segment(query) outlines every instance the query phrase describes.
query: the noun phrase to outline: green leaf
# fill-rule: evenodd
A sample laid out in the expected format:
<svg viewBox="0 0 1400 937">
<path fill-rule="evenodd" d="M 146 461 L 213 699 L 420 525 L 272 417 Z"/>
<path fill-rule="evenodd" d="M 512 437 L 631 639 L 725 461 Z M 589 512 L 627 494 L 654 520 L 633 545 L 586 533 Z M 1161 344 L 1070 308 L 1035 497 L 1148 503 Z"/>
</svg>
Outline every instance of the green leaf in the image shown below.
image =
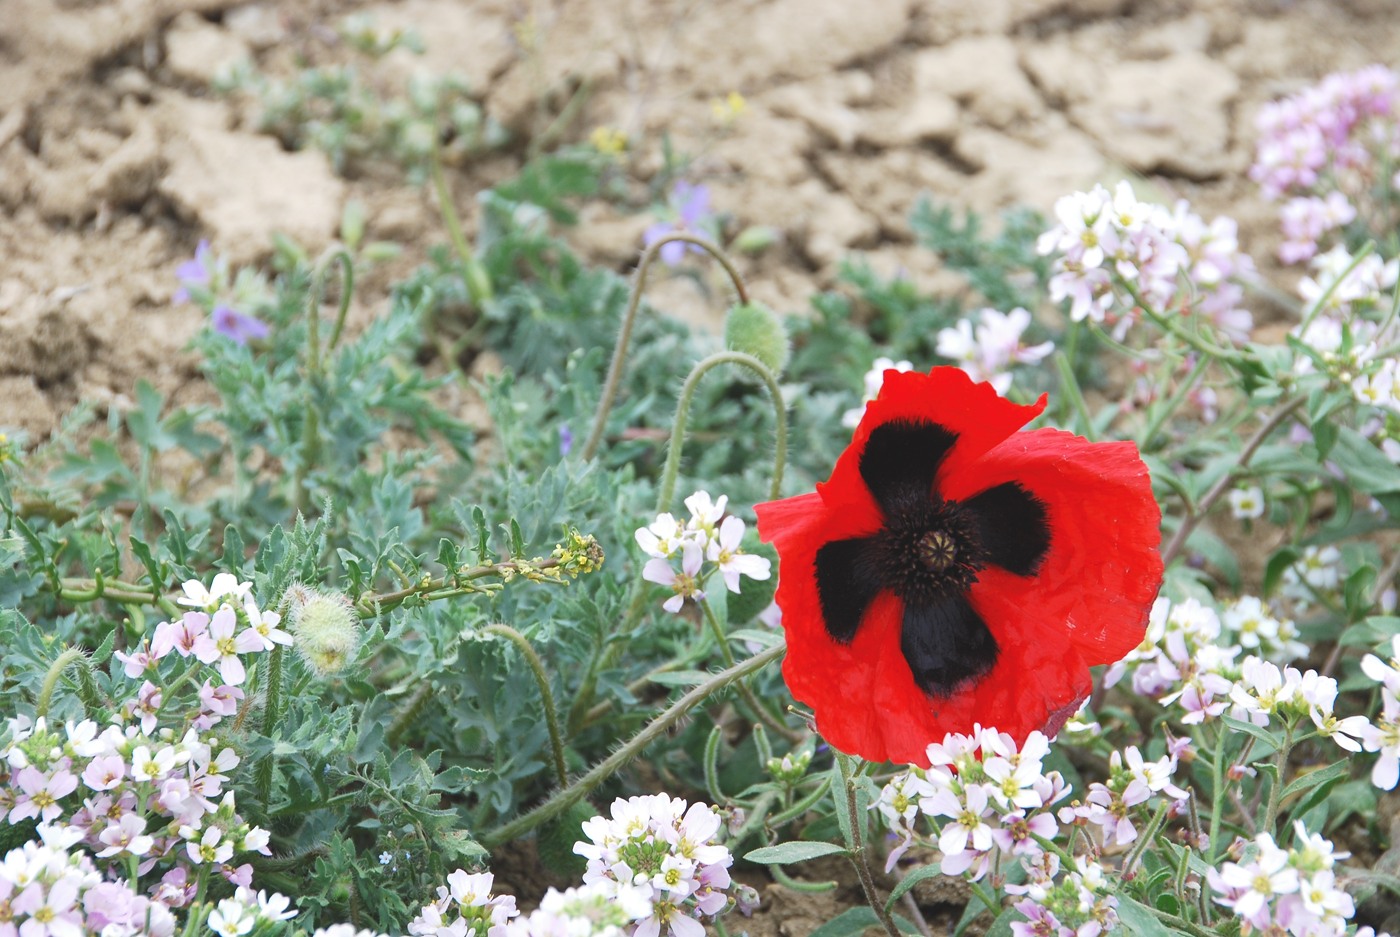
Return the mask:
<svg viewBox="0 0 1400 937">
<path fill-rule="evenodd" d="M 882 926 L 880 920 L 874 910 L 867 906 L 862 906 L 849 909 L 810 933 L 809 937 L 859 937 L 869 928 Z M 918 930 L 904 918 L 894 915 L 893 919 L 899 931 L 908 934 L 919 934 Z"/>
<path fill-rule="evenodd" d="M 154 588 L 158 589 L 163 585 L 166 578 L 164 564 L 158 563 L 153 557 L 149 546 L 144 542 L 132 536 L 129 541 L 132 548 L 132 552 L 145 568 Z"/>
<path fill-rule="evenodd" d="M 1284 788 L 1281 798 L 1285 800 L 1291 796 L 1313 792 L 1295 806 L 1292 812 L 1296 816 L 1305 813 L 1327 796 L 1331 788 L 1350 775 L 1350 764 L 1345 760 L 1326 767 L 1311 771 L 1295 779 Z"/>
<path fill-rule="evenodd" d="M 1299 550 L 1288 545 L 1276 551 L 1269 559 L 1265 568 L 1262 591 L 1265 597 L 1271 596 L 1274 592 L 1285 571 L 1298 559 L 1301 554 Z"/>
<path fill-rule="evenodd" d="M 1377 447 L 1355 430 L 1343 427 L 1340 431 L 1331 457 L 1345 473 L 1354 486 L 1363 492 L 1373 495 L 1400 492 L 1400 468 L 1390 461 Z"/>
<path fill-rule="evenodd" d="M 984 937 L 1011 937 L 1014 931 L 1011 925 L 1028 919 L 1014 908 L 1007 908 L 998 916 L 986 933 Z"/>
<path fill-rule="evenodd" d="M 743 857 L 748 861 L 764 864 L 778 864 L 783 865 L 803 862 L 829 855 L 848 854 L 848 850 L 840 845 L 824 842 L 793 841 L 750 851 Z"/>
<path fill-rule="evenodd" d="M 226 570 L 237 573 L 241 571 L 246 560 L 246 549 L 241 533 L 235 525 L 230 524 L 225 527 L 223 542 L 223 553 L 222 564 Z"/>
<path fill-rule="evenodd" d="M 686 687 L 700 685 L 713 675 L 707 672 L 696 670 L 681 670 L 655 674 L 648 678 L 650 682 L 665 686 L 681 686 Z"/>
<path fill-rule="evenodd" d="M 925 880 L 942 875 L 941 864 L 933 864 L 919 867 L 908 874 L 891 890 L 890 896 L 886 904 L 886 912 L 892 911 L 894 904 L 917 884 Z"/>
<path fill-rule="evenodd" d="M 1180 932 L 1168 927 L 1154 914 L 1152 910 L 1133 899 L 1120 894 L 1119 898 L 1118 914 L 1126 932 L 1137 937 L 1172 937 Z"/>
<path fill-rule="evenodd" d="M 765 648 L 770 648 L 782 642 L 783 638 L 781 632 L 763 629 L 738 629 L 729 634 L 730 640 L 740 642 L 749 642 L 758 644 Z"/>
<path fill-rule="evenodd" d="M 1252 736 L 1262 744 L 1263 748 L 1256 747 L 1251 754 L 1251 760 L 1259 765 L 1260 770 L 1265 770 L 1274 767 L 1270 764 L 1259 764 L 1260 760 L 1278 750 L 1279 744 L 1276 736 L 1263 727 L 1257 726 L 1250 722 L 1239 720 L 1226 716 L 1220 716 L 1222 722 L 1235 732 L 1241 732 Z"/>
</svg>

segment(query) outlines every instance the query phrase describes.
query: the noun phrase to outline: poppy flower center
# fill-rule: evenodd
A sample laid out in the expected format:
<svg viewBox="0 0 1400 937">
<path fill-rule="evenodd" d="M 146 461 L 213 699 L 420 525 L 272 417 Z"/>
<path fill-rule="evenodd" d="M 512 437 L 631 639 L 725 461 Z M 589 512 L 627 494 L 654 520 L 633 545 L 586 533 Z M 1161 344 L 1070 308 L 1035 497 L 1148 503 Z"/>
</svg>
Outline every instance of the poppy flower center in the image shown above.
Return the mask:
<svg viewBox="0 0 1400 937">
<path fill-rule="evenodd" d="M 928 602 L 961 592 L 976 581 L 978 571 L 985 566 L 985 556 L 977 537 L 975 526 L 956 502 L 945 502 L 931 499 L 901 515 L 891 517 L 877 538 L 884 584 L 907 602 Z"/>
<path fill-rule="evenodd" d="M 814 570 L 826 631 L 841 644 L 853 641 L 867 610 L 879 593 L 888 590 L 901 600 L 900 648 L 916 685 L 932 697 L 945 698 L 987 674 L 995 664 L 1001 648 L 969 598 L 982 569 L 992 565 L 1018 576 L 1033 576 L 1050 547 L 1049 517 L 1043 503 L 1015 481 L 989 487 L 963 501 L 944 500 L 937 485 L 939 467 L 958 442 L 957 434 L 936 423 L 910 420 L 885 423 L 872 430 L 859 461 L 860 476 L 882 511 L 883 527 L 869 536 L 829 541 L 817 551 Z"/>
</svg>

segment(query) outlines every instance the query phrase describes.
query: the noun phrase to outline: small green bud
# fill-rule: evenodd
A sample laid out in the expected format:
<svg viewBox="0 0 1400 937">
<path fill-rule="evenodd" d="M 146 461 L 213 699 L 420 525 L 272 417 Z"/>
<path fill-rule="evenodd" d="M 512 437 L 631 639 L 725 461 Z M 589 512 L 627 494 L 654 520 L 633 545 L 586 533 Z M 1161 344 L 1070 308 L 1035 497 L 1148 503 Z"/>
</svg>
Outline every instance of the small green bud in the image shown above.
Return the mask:
<svg viewBox="0 0 1400 937">
<path fill-rule="evenodd" d="M 728 349 L 748 354 L 758 359 L 772 371 L 775 377 L 781 377 L 790 357 L 790 343 L 786 328 L 774 312 L 759 304 L 750 303 L 733 307 L 730 311 L 726 322 L 725 344 Z"/>
<path fill-rule="evenodd" d="M 779 240 L 780 232 L 774 227 L 762 225 L 755 225 L 747 228 L 740 232 L 732 243 L 732 247 L 741 253 L 752 254 L 759 253 L 771 246 Z"/>
<path fill-rule="evenodd" d="M 324 594 L 297 583 L 289 588 L 284 597 L 296 650 L 316 675 L 325 678 L 341 672 L 354 658 L 360 644 L 362 632 L 360 619 L 349 599 L 341 593 Z"/>
</svg>

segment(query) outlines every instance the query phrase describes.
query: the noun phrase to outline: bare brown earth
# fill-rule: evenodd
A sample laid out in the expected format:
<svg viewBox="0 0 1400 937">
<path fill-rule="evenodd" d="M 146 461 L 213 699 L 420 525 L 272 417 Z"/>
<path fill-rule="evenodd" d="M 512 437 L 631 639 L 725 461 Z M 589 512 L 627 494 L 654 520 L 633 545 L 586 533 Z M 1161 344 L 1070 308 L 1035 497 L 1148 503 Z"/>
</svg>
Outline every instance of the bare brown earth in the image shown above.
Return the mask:
<svg viewBox="0 0 1400 937">
<path fill-rule="evenodd" d="M 358 314 L 372 315 L 391 276 L 411 268 L 443 234 L 427 195 L 390 170 L 339 179 L 319 152 L 290 153 L 254 130 L 251 112 L 208 90 L 217 71 L 245 58 L 274 75 L 344 56 L 333 29 L 348 12 L 370 12 L 381 26 L 416 26 L 428 51 L 410 66 L 465 75 L 491 115 L 515 135 L 511 148 L 461 165 L 453 184 L 469 216 L 475 191 L 510 174 L 531 139 L 581 86 L 586 101 L 555 139 L 580 140 L 602 124 L 624 130 L 631 140 L 631 171 L 641 179 L 657 171 L 662 130 L 711 187 L 732 233 L 754 223 L 778 228 L 780 245 L 744 262 L 757 296 L 785 309 L 801 308 L 813 290 L 831 285 L 836 261 L 851 250 L 865 251 L 884 272 L 903 269 L 928 288 L 955 288 L 911 238 L 906 216 L 918 193 L 988 212 L 1023 202 L 1045 210 L 1064 192 L 1135 173 L 1159 199 L 1187 195 L 1204 214 L 1231 212 L 1243 222 L 1245 245 L 1263 261 L 1275 245 L 1271 210 L 1241 177 L 1251 154 L 1253 114 L 1261 102 L 1339 69 L 1400 59 L 1400 24 L 1388 0 L 1184 0 L 1131 3 L 1124 0 L 555 0 L 410 0 L 364 4 L 337 0 L 233 4 L 226 0 L 3 0 L 0 4 L 0 422 L 42 438 L 78 399 L 123 407 L 138 376 L 180 399 L 200 394 L 194 362 L 184 346 L 203 322 L 193 306 L 172 306 L 173 268 L 203 236 L 238 262 L 266 257 L 271 232 L 285 232 L 315 251 L 333 237 L 344 201 L 357 197 L 370 207 L 369 235 L 405 244 L 405 258 L 372 280 Z M 598 202 L 573 236 L 588 255 L 624 270 L 634 258 L 645 221 Z M 694 289 L 678 280 L 660 286 L 654 298 L 680 316 L 705 318 Z M 717 127 L 712 102 L 731 91 L 743 93 L 749 108 L 731 127 Z M 411 65 L 395 52 L 384 79 Z"/>
<path fill-rule="evenodd" d="M 319 152 L 291 153 L 255 130 L 252 110 L 209 90 L 218 71 L 246 58 L 274 76 L 346 57 L 334 29 L 349 12 L 370 12 L 380 26 L 414 26 L 428 43 L 422 59 L 396 53 L 382 65 L 384 82 L 399 80 L 412 68 L 465 75 L 489 115 L 511 131 L 510 146 L 457 166 L 452 183 L 470 228 L 475 192 L 510 175 L 545 126 L 561 141 L 583 141 L 596 126 L 619 128 L 631 141 L 628 170 L 640 180 L 659 171 L 661 133 L 694 161 L 690 176 L 709 183 L 730 235 L 752 224 L 777 228 L 777 246 L 740 262 L 756 296 L 783 310 L 801 309 L 813 291 L 831 286 L 840 257 L 862 250 L 883 273 L 901 269 L 927 290 L 959 288 L 913 240 L 906 218 L 919 193 L 984 213 L 1023 203 L 1047 211 L 1059 194 L 1128 176 L 1155 199 L 1189 198 L 1206 217 L 1227 212 L 1241 221 L 1243 245 L 1284 289 L 1297 277 L 1268 261 L 1277 243 L 1273 211 L 1242 176 L 1251 159 L 1253 116 L 1261 103 L 1340 69 L 1400 61 L 1400 21 L 1393 0 L 427 0 L 363 3 L 346 0 L 0 0 L 0 424 L 41 440 L 80 399 L 124 409 L 137 379 L 148 378 L 178 404 L 199 400 L 204 391 L 187 341 L 204 323 L 198 309 L 173 305 L 174 267 L 204 238 L 240 264 L 266 258 L 273 232 L 287 233 L 315 252 L 334 237 L 345 201 L 359 198 L 369 209 L 369 237 L 400 242 L 405 255 L 369 277 L 354 314 L 362 320 L 382 305 L 388 285 L 445 238 L 428 194 L 388 166 L 339 178 Z M 633 263 L 647 220 L 598 201 L 570 235 L 589 257 L 624 271 Z M 803 935 L 847 904 L 848 895 L 798 895 L 772 885 L 750 934 Z M 677 279 L 658 284 L 651 298 L 674 315 L 709 322 L 693 284 Z M 747 110 L 729 126 L 716 123 L 713 103 L 733 90 L 746 97 Z M 566 121 L 556 120 L 568 99 L 584 102 Z"/>
</svg>

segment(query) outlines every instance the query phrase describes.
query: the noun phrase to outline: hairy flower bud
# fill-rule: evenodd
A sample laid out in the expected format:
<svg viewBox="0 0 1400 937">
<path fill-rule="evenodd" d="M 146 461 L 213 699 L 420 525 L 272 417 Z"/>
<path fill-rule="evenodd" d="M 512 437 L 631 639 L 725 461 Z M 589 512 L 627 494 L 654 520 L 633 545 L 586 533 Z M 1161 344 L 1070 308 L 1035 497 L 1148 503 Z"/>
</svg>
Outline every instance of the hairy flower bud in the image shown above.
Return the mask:
<svg viewBox="0 0 1400 937">
<path fill-rule="evenodd" d="M 350 600 L 341 593 L 324 594 L 302 585 L 293 585 L 284 597 L 297 651 L 319 677 L 333 676 L 343 670 L 354 657 L 361 640 L 361 624 Z"/>
<path fill-rule="evenodd" d="M 790 354 L 790 342 L 785 326 L 773 311 L 759 304 L 751 303 L 732 307 L 727 318 L 725 333 L 725 344 L 728 349 L 749 354 L 763 362 L 773 373 L 776 378 L 781 376 L 788 362 Z"/>
</svg>

